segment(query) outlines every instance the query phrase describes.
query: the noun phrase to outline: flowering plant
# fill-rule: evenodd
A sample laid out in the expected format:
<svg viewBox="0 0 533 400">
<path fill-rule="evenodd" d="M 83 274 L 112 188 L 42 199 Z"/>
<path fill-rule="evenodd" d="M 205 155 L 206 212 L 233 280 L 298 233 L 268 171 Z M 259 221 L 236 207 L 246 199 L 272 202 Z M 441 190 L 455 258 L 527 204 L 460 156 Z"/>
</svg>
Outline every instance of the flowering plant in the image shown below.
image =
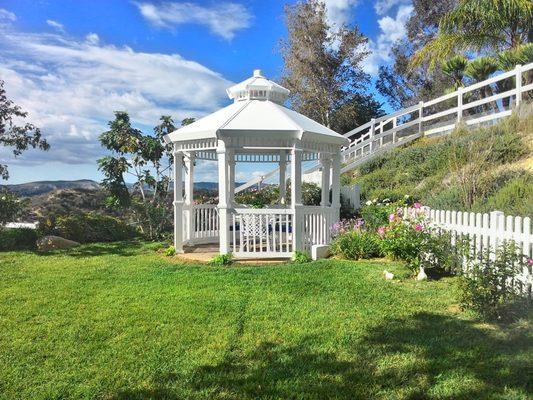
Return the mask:
<svg viewBox="0 0 533 400">
<path fill-rule="evenodd" d="M 426 209 L 416 202 L 414 206 L 406 209 L 399 208 L 388 216 L 388 224 L 384 225 L 377 229 L 377 233 L 381 240 L 381 247 L 385 255 L 397 260 L 405 261 L 410 269 L 415 272 L 421 267 L 430 268 L 445 261 L 443 256 L 444 242 L 430 224 L 426 214 Z"/>
</svg>

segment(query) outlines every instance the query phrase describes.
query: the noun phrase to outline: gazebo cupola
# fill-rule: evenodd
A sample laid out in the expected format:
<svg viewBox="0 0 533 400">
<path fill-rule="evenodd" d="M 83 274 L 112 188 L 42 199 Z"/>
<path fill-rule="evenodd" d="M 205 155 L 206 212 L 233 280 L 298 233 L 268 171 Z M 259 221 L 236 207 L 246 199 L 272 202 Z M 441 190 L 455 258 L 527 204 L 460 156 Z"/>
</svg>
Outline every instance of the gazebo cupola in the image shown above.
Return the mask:
<svg viewBox="0 0 533 400">
<path fill-rule="evenodd" d="M 228 97 L 236 102 L 251 100 L 269 100 L 282 105 L 287 99 L 290 93 L 290 91 L 274 82 L 267 79 L 262 75 L 261 70 L 257 69 L 253 71 L 253 76 L 242 82 L 227 89 Z"/>
<path fill-rule="evenodd" d="M 310 251 L 314 245 L 328 245 L 330 240 L 330 226 L 339 219 L 340 199 L 340 150 L 349 140 L 330 129 L 284 106 L 290 92 L 278 84 L 265 78 L 259 70 L 255 70 L 252 77 L 227 89 L 227 94 L 233 103 L 165 136 L 165 141 L 174 145 L 174 240 L 176 251 L 182 252 L 185 245 L 193 246 L 202 243 L 218 242 L 221 254 L 232 253 L 237 258 L 291 257 L 296 251 Z M 275 166 L 269 176 L 278 176 L 280 194 L 278 203 L 261 209 L 252 208 L 236 203 L 235 193 L 249 189 L 249 185 L 235 186 L 235 163 L 269 163 Z M 218 163 L 218 204 L 195 204 L 193 200 L 195 160 L 208 160 Z M 319 161 L 322 171 L 322 199 L 319 206 L 302 205 L 302 163 L 306 161 Z M 290 204 L 286 191 L 286 182 L 290 182 Z"/>
</svg>

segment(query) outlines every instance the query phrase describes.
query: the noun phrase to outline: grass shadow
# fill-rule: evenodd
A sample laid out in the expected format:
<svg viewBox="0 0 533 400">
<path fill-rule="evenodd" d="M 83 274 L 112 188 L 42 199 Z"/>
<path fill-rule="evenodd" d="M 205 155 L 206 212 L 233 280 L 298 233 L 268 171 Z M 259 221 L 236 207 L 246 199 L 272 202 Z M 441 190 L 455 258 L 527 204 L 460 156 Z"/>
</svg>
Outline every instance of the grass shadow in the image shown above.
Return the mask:
<svg viewBox="0 0 533 400">
<path fill-rule="evenodd" d="M 128 241 L 102 243 L 98 243 L 84 244 L 78 247 L 66 250 L 54 250 L 46 252 L 33 252 L 36 254 L 43 257 L 57 255 L 64 255 L 75 258 L 80 258 L 100 256 L 111 255 L 116 255 L 126 257 L 136 256 L 141 252 L 149 248 L 156 250 L 160 246 L 156 243 L 148 243 L 136 240 Z"/>
<path fill-rule="evenodd" d="M 305 336 L 295 345 L 264 341 L 251 350 L 246 350 L 231 340 L 223 359 L 218 363 L 200 366 L 187 376 L 174 372 L 155 376 L 149 389 L 121 391 L 110 398 L 117 399 L 164 398 L 168 399 L 195 398 L 226 399 L 284 399 L 288 398 L 309 399 L 356 399 L 379 398 L 417 399 L 432 398 L 448 399 L 499 398 L 527 398 L 532 392 L 533 360 L 527 356 L 532 350 L 531 318 L 525 326 L 506 330 L 492 330 L 476 323 L 449 316 L 425 312 L 402 318 L 394 319 L 370 329 L 361 336 L 339 343 L 341 348 L 328 351 L 319 349 L 322 344 L 320 337 Z"/>
</svg>

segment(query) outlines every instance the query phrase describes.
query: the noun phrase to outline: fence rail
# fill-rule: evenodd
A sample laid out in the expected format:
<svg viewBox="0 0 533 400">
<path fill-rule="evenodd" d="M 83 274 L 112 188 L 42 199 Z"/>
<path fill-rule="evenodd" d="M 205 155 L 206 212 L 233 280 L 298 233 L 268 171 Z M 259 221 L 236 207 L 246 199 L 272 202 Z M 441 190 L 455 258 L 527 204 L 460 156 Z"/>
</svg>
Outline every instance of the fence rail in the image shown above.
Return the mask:
<svg viewBox="0 0 533 400">
<path fill-rule="evenodd" d="M 531 225 L 532 221 L 530 217 L 506 216 L 503 212 L 495 211 L 487 213 L 460 212 L 456 211 L 427 209 L 427 215 L 435 227 L 445 230 L 452 234 L 451 240 L 453 245 L 458 236 L 465 236 L 469 238 L 471 249 L 471 255 L 475 256 L 487 251 L 494 251 L 505 241 L 514 241 L 525 257 L 530 261 L 533 257 L 533 238 Z M 532 295 L 533 277 L 533 267 L 529 262 L 524 268 L 521 274 L 515 277 L 519 291 L 530 296 Z"/>
<path fill-rule="evenodd" d="M 518 64 L 514 70 L 499 75 L 426 102 L 422 102 L 371 121 L 345 134 L 347 138 L 357 137 L 342 151 L 342 159 L 345 165 L 340 172 L 346 172 L 353 169 L 382 152 L 387 151 L 423 136 L 446 133 L 452 131 L 460 122 L 470 126 L 494 121 L 511 115 L 512 109 L 521 103 L 525 93 L 533 90 L 533 85 L 530 81 L 533 73 L 533 63 L 522 66 Z"/>
</svg>

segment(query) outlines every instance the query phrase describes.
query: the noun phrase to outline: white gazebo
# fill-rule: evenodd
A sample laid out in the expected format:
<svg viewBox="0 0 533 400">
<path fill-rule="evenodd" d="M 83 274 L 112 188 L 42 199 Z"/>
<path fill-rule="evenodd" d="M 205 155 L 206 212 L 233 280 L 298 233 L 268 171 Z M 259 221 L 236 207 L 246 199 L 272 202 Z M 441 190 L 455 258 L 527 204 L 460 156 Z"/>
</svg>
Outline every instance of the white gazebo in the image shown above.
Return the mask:
<svg viewBox="0 0 533 400">
<path fill-rule="evenodd" d="M 227 93 L 234 103 L 167 135 L 164 140 L 174 145 L 174 244 L 177 252 L 183 252 L 183 246 L 219 242 L 220 254 L 232 253 L 236 258 L 291 257 L 295 251 L 310 251 L 313 245 L 328 245 L 330 241 L 330 226 L 339 219 L 340 201 L 340 150 L 349 140 L 330 129 L 298 113 L 283 106 L 289 94 L 289 90 L 263 77 L 260 70 L 256 70 L 252 77 L 228 89 Z M 260 210 L 235 203 L 235 164 L 237 163 L 274 163 L 279 165 L 280 198 L 278 204 Z M 194 204 L 193 199 L 193 189 L 195 160 L 211 160 L 218 164 L 219 194 L 218 204 Z M 302 180 L 302 161 L 320 160 L 322 172 L 321 186 L 322 194 L 320 206 L 302 206 L 301 184 Z M 290 205 L 286 201 L 287 164 L 290 164 Z M 183 166 L 186 172 L 183 180 Z"/>
</svg>

